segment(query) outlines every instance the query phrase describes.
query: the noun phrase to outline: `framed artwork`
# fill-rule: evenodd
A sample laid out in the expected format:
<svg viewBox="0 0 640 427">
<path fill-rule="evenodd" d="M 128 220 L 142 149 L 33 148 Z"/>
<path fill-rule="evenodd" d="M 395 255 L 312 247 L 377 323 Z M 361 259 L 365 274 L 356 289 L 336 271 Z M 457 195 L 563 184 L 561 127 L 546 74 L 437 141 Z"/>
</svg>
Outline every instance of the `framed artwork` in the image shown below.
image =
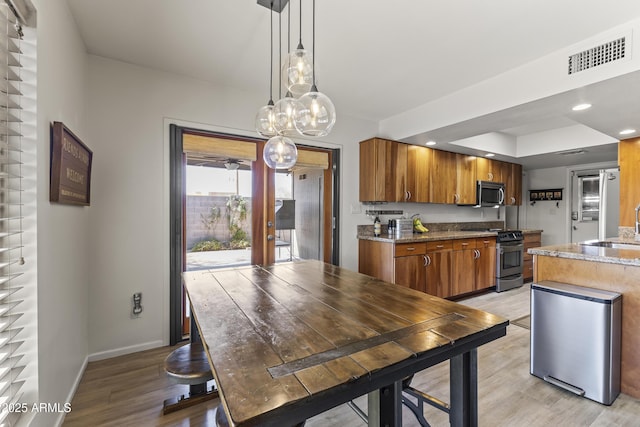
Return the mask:
<svg viewBox="0 0 640 427">
<path fill-rule="evenodd" d="M 558 201 L 562 200 L 563 189 L 547 189 L 543 190 L 530 190 L 529 195 L 530 193 L 530 201 Z"/>
<path fill-rule="evenodd" d="M 92 158 L 92 151 L 61 122 L 54 122 L 51 126 L 50 186 L 50 202 L 86 206 L 90 205 L 90 189 Z"/>
</svg>

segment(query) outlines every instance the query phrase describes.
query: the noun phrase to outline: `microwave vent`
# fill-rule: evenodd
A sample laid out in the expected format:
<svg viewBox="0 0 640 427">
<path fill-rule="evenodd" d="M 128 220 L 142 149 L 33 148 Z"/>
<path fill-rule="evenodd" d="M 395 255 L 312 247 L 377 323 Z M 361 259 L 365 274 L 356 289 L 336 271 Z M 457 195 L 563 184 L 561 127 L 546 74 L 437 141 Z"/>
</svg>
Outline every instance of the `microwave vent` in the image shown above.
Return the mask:
<svg viewBox="0 0 640 427">
<path fill-rule="evenodd" d="M 571 75 L 579 72 L 585 70 L 618 60 L 626 58 L 628 48 L 625 36 L 616 39 L 569 56 L 568 61 L 568 74 Z"/>
</svg>

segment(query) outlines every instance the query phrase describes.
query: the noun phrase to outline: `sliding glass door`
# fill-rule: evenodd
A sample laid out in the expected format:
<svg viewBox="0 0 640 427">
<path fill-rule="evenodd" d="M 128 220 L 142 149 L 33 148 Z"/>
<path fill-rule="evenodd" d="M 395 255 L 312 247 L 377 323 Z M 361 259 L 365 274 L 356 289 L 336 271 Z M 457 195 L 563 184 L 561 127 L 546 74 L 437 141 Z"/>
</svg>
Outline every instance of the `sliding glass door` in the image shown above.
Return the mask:
<svg viewBox="0 0 640 427">
<path fill-rule="evenodd" d="M 171 305 L 171 340 L 173 344 L 189 334 L 189 310 L 181 279 L 182 271 L 231 267 L 246 264 L 266 264 L 312 258 L 336 264 L 337 256 L 335 218 L 337 214 L 335 195 L 338 182 L 334 166 L 338 151 L 299 146 L 299 161 L 291 171 L 275 171 L 267 167 L 262 159 L 263 140 L 216 134 L 172 126 L 171 131 Z"/>
</svg>

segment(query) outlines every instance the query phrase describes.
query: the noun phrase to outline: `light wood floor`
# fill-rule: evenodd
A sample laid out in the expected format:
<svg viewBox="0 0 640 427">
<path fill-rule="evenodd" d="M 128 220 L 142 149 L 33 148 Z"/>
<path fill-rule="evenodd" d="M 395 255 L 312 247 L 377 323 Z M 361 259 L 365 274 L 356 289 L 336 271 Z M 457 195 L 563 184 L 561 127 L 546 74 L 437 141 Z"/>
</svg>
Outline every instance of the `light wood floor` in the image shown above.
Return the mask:
<svg viewBox="0 0 640 427">
<path fill-rule="evenodd" d="M 484 426 L 564 426 L 629 426 L 640 425 L 640 401 L 621 394 L 612 406 L 605 406 L 558 389 L 529 374 L 529 330 L 510 324 L 507 336 L 482 347 L 478 350 L 479 400 L 479 425 Z M 165 416 L 161 412 L 164 399 L 186 393 L 187 386 L 173 385 L 167 380 L 162 367 L 163 360 L 173 348 L 165 347 L 89 364 L 72 402 L 72 410 L 66 417 L 64 426 L 185 426 L 214 426 L 214 409 L 218 403 L 217 399 Z M 529 286 L 501 293 L 490 293 L 459 302 L 514 320 L 529 313 Z M 446 362 L 415 375 L 412 385 L 448 402 L 448 363 Z M 345 404 L 308 420 L 307 427 L 365 427 L 365 423 Z M 427 420 L 435 427 L 448 425 L 447 415 L 428 406 L 425 410 Z M 405 408 L 403 416 L 403 426 L 419 426 L 412 414 Z M 366 412 L 366 396 L 356 401 Z"/>
</svg>

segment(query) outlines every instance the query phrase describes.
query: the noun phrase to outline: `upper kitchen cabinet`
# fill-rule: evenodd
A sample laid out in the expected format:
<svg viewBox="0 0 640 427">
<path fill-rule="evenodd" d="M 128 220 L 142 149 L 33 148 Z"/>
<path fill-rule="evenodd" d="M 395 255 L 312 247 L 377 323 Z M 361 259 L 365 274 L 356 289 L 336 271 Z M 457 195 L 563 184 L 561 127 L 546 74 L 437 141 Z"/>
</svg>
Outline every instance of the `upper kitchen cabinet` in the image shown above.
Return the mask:
<svg viewBox="0 0 640 427">
<path fill-rule="evenodd" d="M 502 172 L 509 171 L 505 181 L 505 205 L 509 206 L 522 205 L 522 165 L 513 163 L 505 163 L 506 165 Z"/>
<path fill-rule="evenodd" d="M 640 138 L 634 138 L 620 141 L 618 145 L 618 160 L 620 168 L 620 213 L 619 226 L 624 227 L 635 227 L 636 220 L 635 216 L 636 214 L 635 209 L 640 203 L 640 185 L 638 185 L 640 174 Z"/>
<path fill-rule="evenodd" d="M 476 157 L 476 176 L 478 181 L 502 182 L 502 162 L 501 162 L 484 157 Z"/>
<path fill-rule="evenodd" d="M 426 203 L 431 201 L 430 194 L 430 174 L 432 157 L 434 150 L 426 147 L 415 145 L 409 145 L 407 149 L 407 176 L 406 181 L 407 201 L 414 202 L 421 202 Z"/>
<path fill-rule="evenodd" d="M 407 200 L 408 196 L 406 189 L 407 161 L 408 146 L 397 142 L 378 138 L 373 138 L 360 142 L 360 185 L 359 198 L 361 202 L 374 201 L 401 202 Z"/>
<path fill-rule="evenodd" d="M 429 183 L 430 185 L 430 203 L 451 204 L 456 203 L 457 179 L 457 158 L 455 153 L 439 150 L 433 150 L 432 154 Z"/>
<path fill-rule="evenodd" d="M 477 174 L 476 169 L 476 157 L 463 154 L 456 154 L 456 198 L 455 203 L 468 205 L 476 203 L 476 178 Z"/>
</svg>

